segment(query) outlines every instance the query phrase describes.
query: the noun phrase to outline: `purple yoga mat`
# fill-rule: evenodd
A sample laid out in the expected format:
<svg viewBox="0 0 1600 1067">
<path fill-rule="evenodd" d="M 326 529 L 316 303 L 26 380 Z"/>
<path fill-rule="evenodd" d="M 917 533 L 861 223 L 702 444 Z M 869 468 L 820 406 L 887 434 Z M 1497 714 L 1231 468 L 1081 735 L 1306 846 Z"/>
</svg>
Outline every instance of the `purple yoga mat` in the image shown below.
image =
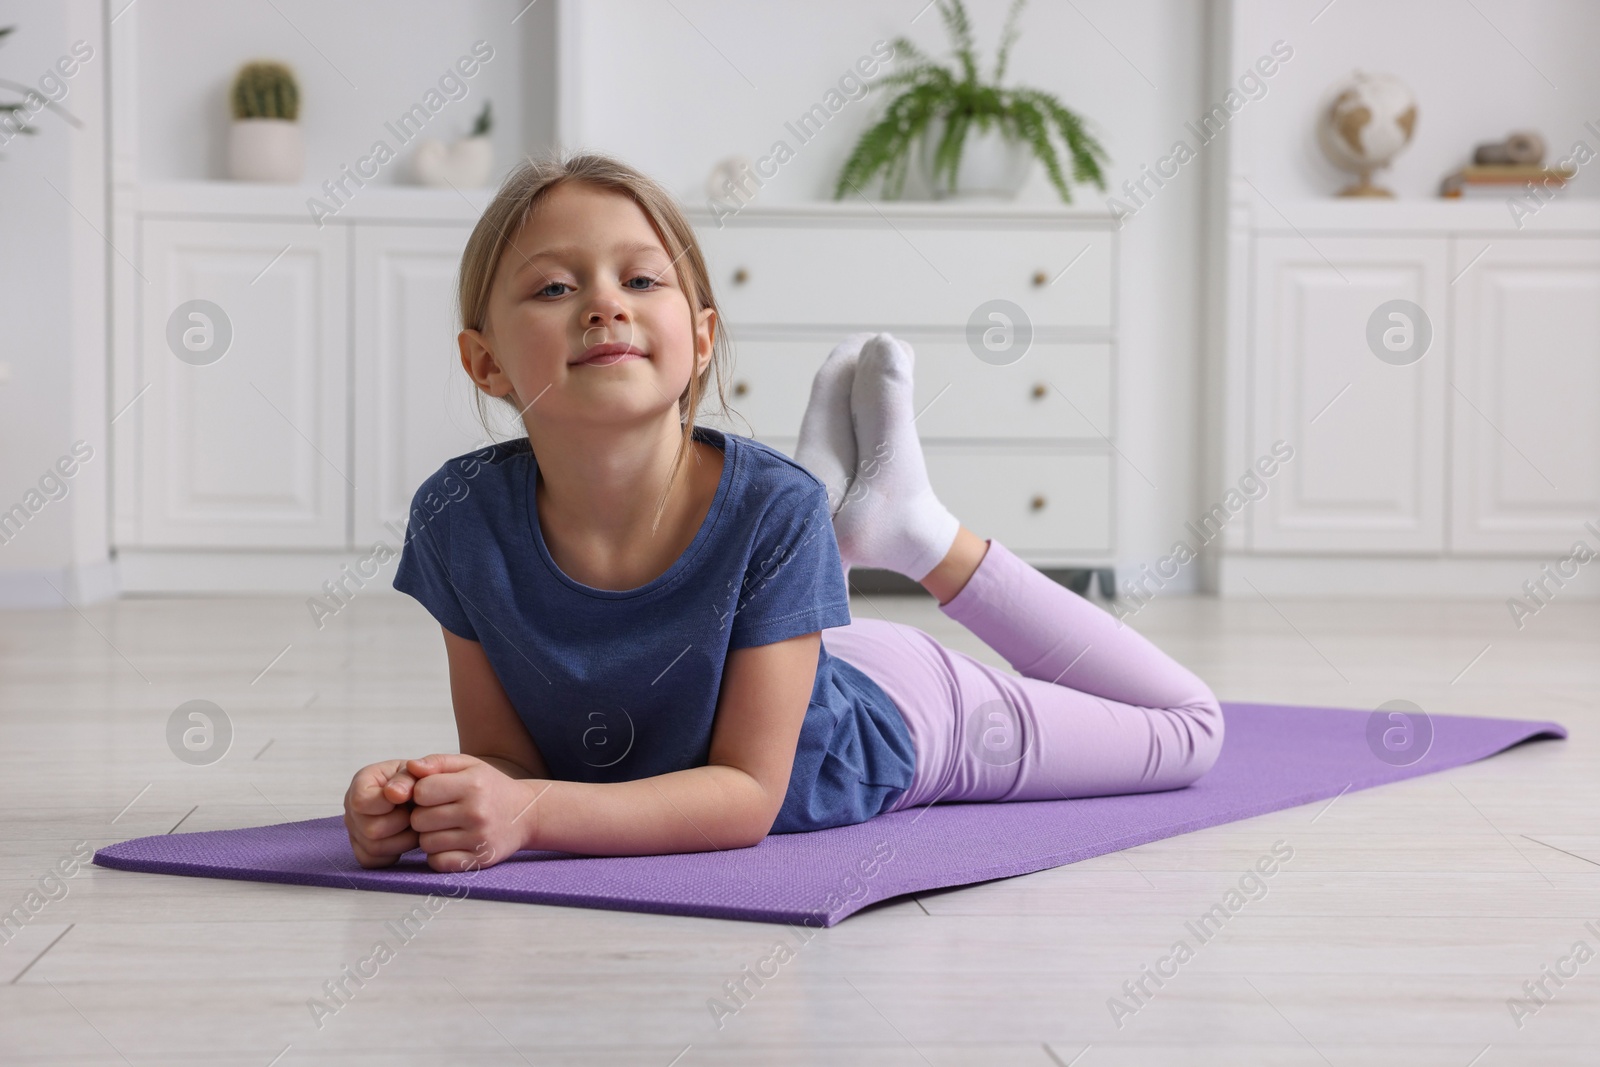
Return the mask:
<svg viewBox="0 0 1600 1067">
<path fill-rule="evenodd" d="M 901 895 L 1034 872 L 1200 829 L 1485 759 L 1525 740 L 1568 736 L 1559 723 L 1413 714 L 1410 754 L 1391 752 L 1383 733 L 1394 725 L 1383 713 L 1341 709 L 1225 703 L 1226 736 L 1221 756 L 1209 774 L 1188 788 L 1156 793 L 1054 801 L 942 804 L 891 813 L 854 826 L 769 837 L 753 848 L 670 856 L 592 857 L 529 851 L 476 873 L 444 874 L 427 869 L 421 851 L 410 852 L 393 868 L 365 871 L 354 861 L 340 816 L 263 827 L 137 838 L 99 850 L 94 863 L 125 870 L 332 887 L 829 926 L 872 903 Z"/>
</svg>

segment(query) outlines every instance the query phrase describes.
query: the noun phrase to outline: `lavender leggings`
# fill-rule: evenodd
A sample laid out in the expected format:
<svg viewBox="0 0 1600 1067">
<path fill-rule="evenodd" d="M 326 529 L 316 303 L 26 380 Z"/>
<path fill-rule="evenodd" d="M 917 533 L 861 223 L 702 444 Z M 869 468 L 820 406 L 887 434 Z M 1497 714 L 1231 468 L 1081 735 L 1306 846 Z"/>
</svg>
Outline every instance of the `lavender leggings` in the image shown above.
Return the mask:
<svg viewBox="0 0 1600 1067">
<path fill-rule="evenodd" d="M 1202 776 L 1217 760 L 1225 731 L 1218 701 L 1205 684 L 1138 633 L 1027 564 L 993 539 L 969 583 L 940 610 L 973 632 L 1024 676 L 1018 677 L 945 647 L 920 628 L 865 618 L 822 632 L 826 650 L 858 667 L 882 687 L 904 715 L 916 752 L 913 782 L 888 811 L 946 801 L 1042 800 L 1156 791 L 1186 786 Z"/>
</svg>

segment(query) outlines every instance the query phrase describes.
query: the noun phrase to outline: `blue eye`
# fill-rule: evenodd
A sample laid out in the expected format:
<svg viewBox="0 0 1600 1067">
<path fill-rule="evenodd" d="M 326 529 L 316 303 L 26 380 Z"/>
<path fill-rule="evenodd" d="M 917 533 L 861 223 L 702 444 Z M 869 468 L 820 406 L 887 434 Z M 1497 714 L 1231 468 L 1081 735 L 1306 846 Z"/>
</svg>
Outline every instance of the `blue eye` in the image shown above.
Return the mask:
<svg viewBox="0 0 1600 1067">
<path fill-rule="evenodd" d="M 624 283 L 624 287 L 640 292 L 647 292 L 660 285 L 657 279 L 648 275 L 638 275 L 629 279 Z M 571 290 L 573 287 L 563 282 L 551 281 L 542 287 L 534 291 L 534 296 L 549 297 L 557 297 L 565 294 L 559 292 L 552 292 L 553 289 Z M 634 285 L 641 281 L 644 285 Z"/>
</svg>

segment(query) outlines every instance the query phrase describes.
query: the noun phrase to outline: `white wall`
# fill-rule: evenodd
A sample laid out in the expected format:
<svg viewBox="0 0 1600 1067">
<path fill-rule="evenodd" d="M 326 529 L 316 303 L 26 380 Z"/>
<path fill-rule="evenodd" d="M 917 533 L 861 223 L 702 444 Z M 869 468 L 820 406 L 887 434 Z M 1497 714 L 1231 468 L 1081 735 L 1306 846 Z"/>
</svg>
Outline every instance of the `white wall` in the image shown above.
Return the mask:
<svg viewBox="0 0 1600 1067">
<path fill-rule="evenodd" d="M 448 103 L 429 123 L 424 136 L 448 140 L 467 133 L 486 99 L 492 100 L 497 179 L 523 153 L 553 141 L 553 5 L 549 0 L 527 7 L 527 0 L 452 0 L 446 17 L 428 0 L 296 0 L 220 5 L 206 0 L 139 0 L 138 25 L 140 178 L 145 181 L 224 179 L 231 80 L 241 63 L 262 57 L 289 63 L 301 89 L 301 121 L 307 145 L 306 182 L 314 187 L 366 153 L 376 138 L 398 145 L 384 125 L 419 101 L 477 40 L 487 41 L 495 54 L 467 84 L 467 94 Z M 409 147 L 395 163 L 380 170 L 377 184 L 409 184 Z"/>
<path fill-rule="evenodd" d="M 0 24 L 18 27 L 0 53 L 0 77 L 35 87 L 80 40 L 94 53 L 87 62 L 65 65 L 74 71 L 58 101 L 81 125 L 75 126 L 47 108 L 30 122 L 39 132 L 14 138 L 0 154 L 0 324 L 0 512 L 30 501 L 40 508 L 7 543 L 0 543 L 0 604 L 61 607 L 63 595 L 75 603 L 105 597 L 113 591 L 108 555 L 106 491 L 109 468 L 105 407 L 106 319 L 106 198 L 103 103 L 106 67 L 98 1 L 92 0 L 34 0 L 5 4 Z M 39 484 L 80 439 L 94 455 L 64 480 L 65 496 L 52 480 L 45 489 L 61 498 L 49 501 Z M 5 100 L 18 100 L 19 92 L 6 91 Z"/>
<path fill-rule="evenodd" d="M 800 5 L 734 3 L 729 0 L 591 0 L 578 7 L 564 34 L 563 142 L 616 153 L 655 176 L 688 201 L 704 202 L 703 179 L 714 162 L 729 155 L 761 156 L 778 137 L 796 143 L 783 124 L 807 109 L 877 40 L 903 35 L 935 57 L 947 51 L 939 12 L 918 2 L 826 0 Z M 1196 504 L 1202 174 L 1189 166 L 1122 229 L 1119 426 L 1122 550 L 1127 562 L 1153 560 L 1165 552 Z M 1088 119 L 1113 159 L 1107 173 L 1112 189 L 1166 152 L 1201 99 L 1205 46 L 1204 5 L 1193 0 L 1077 0 L 1076 5 L 1035 3 L 1024 8 L 1006 82 L 1050 91 Z M 878 106 L 876 94 L 848 105 L 759 193 L 758 204 L 830 199 L 838 170 Z M 984 62 L 990 62 L 1008 4 L 1005 0 L 971 0 L 968 5 Z M 1049 203 L 1057 196 L 1038 170 L 1022 199 Z M 1105 195 L 1090 187 L 1074 192 L 1075 202 L 1103 207 Z"/>
<path fill-rule="evenodd" d="M 1263 195 L 1278 204 L 1327 196 L 1354 180 L 1327 161 L 1314 139 L 1315 120 L 1330 88 L 1356 69 L 1392 74 L 1407 84 L 1418 103 L 1418 122 L 1412 143 L 1377 180 L 1403 198 L 1434 198 L 1442 176 L 1469 161 L 1475 144 L 1500 139 L 1512 130 L 1530 128 L 1542 132 L 1550 148 L 1548 163 L 1565 156 L 1578 138 L 1600 151 L 1600 136 L 1584 128 L 1585 121 L 1600 127 L 1600 3 L 1587 0 L 1339 0 L 1241 0 L 1239 24 L 1258 54 L 1277 38 L 1290 42 L 1296 52 L 1267 97 L 1247 107 L 1253 123 L 1244 169 Z M 1568 195 L 1600 196 L 1600 181 L 1582 172 Z"/>
</svg>

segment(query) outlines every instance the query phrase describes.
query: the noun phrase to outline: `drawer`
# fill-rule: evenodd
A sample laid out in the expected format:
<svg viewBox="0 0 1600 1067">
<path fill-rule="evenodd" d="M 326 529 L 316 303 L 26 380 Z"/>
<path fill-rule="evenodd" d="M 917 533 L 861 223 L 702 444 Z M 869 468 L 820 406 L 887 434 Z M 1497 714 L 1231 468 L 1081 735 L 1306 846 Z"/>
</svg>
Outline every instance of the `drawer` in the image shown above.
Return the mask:
<svg viewBox="0 0 1600 1067">
<path fill-rule="evenodd" d="M 980 536 L 996 538 L 1015 552 L 1037 555 L 1102 554 L 1111 551 L 1111 459 L 1107 453 L 1054 453 L 1035 451 L 930 446 L 924 449 L 930 481 L 936 494 L 959 520 Z"/>
<path fill-rule="evenodd" d="M 1112 458 L 1104 451 L 1067 452 L 1032 449 L 932 444 L 925 447 L 924 454 L 933 490 L 959 520 L 981 537 L 992 537 L 1039 565 L 1071 565 L 1097 561 L 1112 552 Z M 766 443 L 792 457 L 795 438 L 763 439 Z"/>
<path fill-rule="evenodd" d="M 732 329 L 751 324 L 808 325 L 861 324 L 889 329 L 923 326 L 964 327 L 980 305 L 997 298 L 1020 305 L 1034 327 L 1111 328 L 1111 235 L 1108 231 L 950 228 L 901 224 L 877 227 L 728 226 L 697 231 L 724 319 Z"/>
<path fill-rule="evenodd" d="M 1102 440 L 1111 435 L 1111 345 L 1035 342 L 1026 355 L 1015 363 L 999 366 L 981 361 L 961 340 L 913 341 L 915 353 L 914 394 L 918 433 L 924 440 L 942 438 Z M 836 341 L 752 340 L 737 342 L 734 370 L 727 385 L 728 407 L 744 418 L 730 421 L 704 416 L 696 421 L 760 437 L 797 437 L 814 375 Z"/>
</svg>

